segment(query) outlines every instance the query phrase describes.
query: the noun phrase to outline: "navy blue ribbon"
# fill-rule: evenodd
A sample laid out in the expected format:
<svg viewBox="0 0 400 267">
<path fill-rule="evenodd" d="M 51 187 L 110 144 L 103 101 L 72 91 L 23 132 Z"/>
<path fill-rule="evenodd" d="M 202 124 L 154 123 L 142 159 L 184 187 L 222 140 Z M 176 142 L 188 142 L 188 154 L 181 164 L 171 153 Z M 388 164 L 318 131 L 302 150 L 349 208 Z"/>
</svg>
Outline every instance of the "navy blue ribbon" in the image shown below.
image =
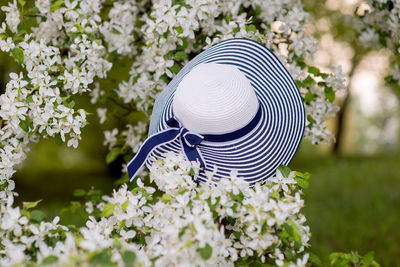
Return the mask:
<svg viewBox="0 0 400 267">
<path fill-rule="evenodd" d="M 151 152 L 158 147 L 164 144 L 169 143 L 173 141 L 179 137 L 181 137 L 181 148 L 185 155 L 188 161 L 199 161 L 201 168 L 205 169 L 205 163 L 197 147 L 201 143 L 204 138 L 202 135 L 195 133 L 189 131 L 189 130 L 182 126 L 180 122 L 176 118 L 172 118 L 167 121 L 167 124 L 170 128 L 160 132 L 158 132 L 151 136 L 143 143 L 138 152 L 133 159 L 129 162 L 128 167 L 128 173 L 131 181 L 137 174 L 137 173 L 144 164 Z"/>
<path fill-rule="evenodd" d="M 181 138 L 181 148 L 187 160 L 192 161 L 200 162 L 200 167 L 204 170 L 206 166 L 203 158 L 197 146 L 204 140 L 212 142 L 225 142 L 237 139 L 247 134 L 256 127 L 261 118 L 262 108 L 261 110 L 261 104 L 255 116 L 247 125 L 240 129 L 229 133 L 218 135 L 213 134 L 201 135 L 190 131 L 184 127 L 182 125 L 177 119 L 173 117 L 167 121 L 168 128 L 162 131 L 156 133 L 146 139 L 135 156 L 128 164 L 128 172 L 131 182 L 140 169 L 145 163 L 148 157 L 154 149 L 164 144 L 169 143 L 175 140 L 179 137 Z"/>
</svg>

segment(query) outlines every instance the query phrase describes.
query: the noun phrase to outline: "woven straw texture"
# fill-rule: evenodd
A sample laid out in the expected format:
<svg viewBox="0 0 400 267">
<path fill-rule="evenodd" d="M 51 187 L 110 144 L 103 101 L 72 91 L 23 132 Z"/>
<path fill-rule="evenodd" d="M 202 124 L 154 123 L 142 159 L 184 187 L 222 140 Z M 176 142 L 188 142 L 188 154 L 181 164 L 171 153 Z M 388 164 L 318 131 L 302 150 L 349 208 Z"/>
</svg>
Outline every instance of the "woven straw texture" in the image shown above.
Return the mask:
<svg viewBox="0 0 400 267">
<path fill-rule="evenodd" d="M 201 134 L 222 134 L 231 132 L 240 129 L 249 123 L 255 115 L 259 106 L 257 97 L 254 90 L 249 81 L 234 65 L 210 63 L 206 64 L 200 64 L 193 68 L 182 80 L 178 86 L 174 95 L 173 106 L 173 113 L 188 130 Z"/>
</svg>

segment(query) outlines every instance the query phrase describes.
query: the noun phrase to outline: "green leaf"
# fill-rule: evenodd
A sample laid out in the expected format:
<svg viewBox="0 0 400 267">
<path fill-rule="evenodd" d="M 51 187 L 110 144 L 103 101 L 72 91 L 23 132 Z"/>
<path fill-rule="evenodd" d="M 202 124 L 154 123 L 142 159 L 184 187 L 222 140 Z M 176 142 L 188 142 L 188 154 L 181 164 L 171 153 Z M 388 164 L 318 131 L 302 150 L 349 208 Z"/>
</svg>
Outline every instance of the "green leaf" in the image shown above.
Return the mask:
<svg viewBox="0 0 400 267">
<path fill-rule="evenodd" d="M 39 223 L 44 220 L 46 219 L 46 217 L 45 213 L 39 210 L 35 210 L 31 211 L 30 215 L 30 219 Z"/>
<path fill-rule="evenodd" d="M 173 51 L 169 51 L 168 53 L 164 55 L 164 59 L 169 60 L 169 59 L 173 59 L 174 58 Z"/>
<path fill-rule="evenodd" d="M 298 87 L 303 88 L 304 87 L 302 82 L 299 80 L 295 80 L 295 82 L 297 86 Z"/>
<path fill-rule="evenodd" d="M 374 260 L 374 253 L 375 252 L 371 251 L 369 252 L 362 257 L 361 263 L 367 265 L 367 266 L 371 264 L 372 264 L 372 263 Z"/>
<path fill-rule="evenodd" d="M 63 143 L 61 136 L 58 132 L 57 135 L 56 133 L 54 137 L 55 143 L 59 146 L 61 146 Z"/>
<path fill-rule="evenodd" d="M 115 160 L 119 155 L 120 153 L 120 149 L 118 148 L 112 148 L 114 149 L 110 150 L 106 156 L 106 163 L 109 164 Z"/>
<path fill-rule="evenodd" d="M 43 265 L 53 264 L 54 263 L 58 261 L 58 257 L 54 255 L 51 255 L 43 259 L 42 264 Z"/>
<path fill-rule="evenodd" d="M 205 260 L 208 260 L 212 255 L 212 248 L 207 242 L 204 248 L 199 248 L 196 250 L 200 253 L 201 257 Z"/>
<path fill-rule="evenodd" d="M 295 178 L 294 178 L 299 186 L 304 189 L 305 189 L 309 186 L 309 182 L 308 181 L 311 175 L 312 174 L 308 173 L 309 172 L 303 173 L 295 171 L 294 174 L 295 174 Z"/>
<path fill-rule="evenodd" d="M 301 242 L 301 233 L 297 225 L 290 219 L 289 218 L 288 222 L 291 227 L 292 230 L 291 235 L 293 238 L 295 242 L 295 248 L 300 248 L 302 243 Z"/>
<path fill-rule="evenodd" d="M 294 259 L 294 255 L 292 253 L 289 249 L 286 249 L 284 252 L 285 258 L 289 260 L 293 260 Z"/>
<path fill-rule="evenodd" d="M 69 101 L 71 102 L 63 102 L 63 104 L 67 107 L 71 109 L 75 106 L 75 104 L 74 100 Z"/>
<path fill-rule="evenodd" d="M 240 240 L 240 238 L 242 234 L 242 232 L 236 231 L 234 232 L 233 233 L 233 234 L 237 240 Z"/>
<path fill-rule="evenodd" d="M 76 201 L 71 201 L 71 205 L 70 209 L 72 213 L 75 213 L 80 210 L 82 206 L 80 202 Z"/>
<path fill-rule="evenodd" d="M 305 63 L 303 58 L 298 58 L 297 63 L 298 65 L 302 70 L 307 67 L 307 64 Z"/>
<path fill-rule="evenodd" d="M 330 87 L 325 87 L 324 92 L 325 96 L 328 101 L 333 102 L 335 99 L 335 94 L 334 90 Z"/>
<path fill-rule="evenodd" d="M 360 259 L 360 257 L 357 252 L 353 253 L 352 253 L 350 257 L 350 261 L 354 264 L 359 263 Z"/>
<path fill-rule="evenodd" d="M 132 266 L 136 259 L 136 254 L 134 252 L 130 251 L 126 251 L 122 254 L 122 258 L 125 264 L 125 266 Z"/>
<path fill-rule="evenodd" d="M 93 264 L 93 265 L 108 266 L 112 266 L 113 264 L 111 260 L 110 254 L 105 250 L 105 251 L 100 252 L 95 254 L 91 257 L 89 262 Z"/>
<path fill-rule="evenodd" d="M 307 172 L 303 173 L 296 171 L 294 173 L 295 175 L 305 179 L 308 180 L 311 176 L 311 174 Z"/>
<path fill-rule="evenodd" d="M 277 169 L 278 170 L 279 170 L 284 177 L 288 177 L 291 171 L 291 169 L 284 165 L 279 166 Z"/>
<path fill-rule="evenodd" d="M 182 34 L 183 32 L 183 31 L 182 27 L 178 26 L 179 27 L 175 27 L 175 29 L 178 34 Z"/>
<path fill-rule="evenodd" d="M 125 219 L 123 220 L 119 223 L 118 231 L 119 233 L 124 226 L 125 228 L 126 222 L 126 220 Z"/>
<path fill-rule="evenodd" d="M 394 80 L 392 75 L 387 75 L 389 76 L 384 77 L 384 81 L 389 84 L 392 83 L 393 83 Z"/>
<path fill-rule="evenodd" d="M 104 217 L 108 217 L 112 215 L 113 215 L 113 213 L 115 208 L 115 204 L 114 204 L 108 203 L 110 204 L 106 204 L 102 212 L 101 216 Z"/>
<path fill-rule="evenodd" d="M 112 31 L 112 33 L 117 34 L 123 34 L 115 28 L 113 26 Z M 82 30 L 84 30 L 83 29 L 81 26 Z M 82 31 L 82 32 L 83 32 L 84 31 Z"/>
<path fill-rule="evenodd" d="M 347 254 L 345 253 L 338 252 L 336 253 L 331 253 L 329 257 L 330 262 L 333 267 L 343 267 L 352 266 L 352 264 L 350 264 L 352 258 L 352 254 L 348 253 Z"/>
<path fill-rule="evenodd" d="M 26 98 L 26 103 L 32 103 L 33 101 L 33 97 L 34 96 L 30 95 Z"/>
<path fill-rule="evenodd" d="M 26 14 L 30 15 L 34 15 L 39 13 L 40 11 L 36 6 L 35 7 L 29 8 L 26 12 Z"/>
<path fill-rule="evenodd" d="M 14 43 L 18 43 L 23 41 L 24 40 L 25 32 L 18 32 L 12 36 L 12 41 L 13 39 Z"/>
<path fill-rule="evenodd" d="M 246 32 L 252 32 L 256 33 L 257 31 L 257 29 L 255 25 L 251 24 L 245 26 L 246 30 Z"/>
<path fill-rule="evenodd" d="M 311 115 L 307 115 L 307 122 L 308 120 L 311 124 L 316 123 L 316 120 L 312 118 L 312 116 Z"/>
<path fill-rule="evenodd" d="M 240 202 L 242 202 L 244 198 L 244 195 L 242 191 L 240 191 L 238 195 L 236 195 L 231 192 L 230 193 L 230 198 L 233 200 Z"/>
<path fill-rule="evenodd" d="M 178 45 L 178 49 L 183 51 L 184 50 L 187 48 L 188 44 L 188 42 L 186 38 L 180 38 L 182 42 L 182 45 Z M 196 46 L 196 44 L 192 44 L 195 46 Z M 197 38 L 201 38 L 199 37 L 201 36 L 197 37 Z"/>
<path fill-rule="evenodd" d="M 30 124 L 30 119 L 29 117 L 25 115 L 25 120 L 20 120 L 19 127 L 20 125 L 20 128 L 26 132 L 29 132 Z"/>
<path fill-rule="evenodd" d="M 278 192 L 274 190 L 273 192 L 272 190 L 272 195 L 271 193 L 272 198 L 276 199 L 280 199 L 280 196 Z"/>
<path fill-rule="evenodd" d="M 40 200 L 33 202 L 23 202 L 23 207 L 27 209 L 33 208 L 37 206 L 42 200 L 41 198 Z"/>
<path fill-rule="evenodd" d="M 84 28 L 79 24 L 76 24 L 74 25 L 79 32 L 83 33 L 84 32 Z"/>
<path fill-rule="evenodd" d="M 331 263 L 331 265 L 335 265 L 333 264 L 340 258 L 343 253 L 333 252 L 335 253 L 331 253 L 329 256 L 329 259 Z"/>
<path fill-rule="evenodd" d="M 309 184 L 309 182 L 305 179 L 299 176 L 297 176 L 294 178 L 299 186 L 304 189 L 308 188 Z"/>
<path fill-rule="evenodd" d="M 129 200 L 126 200 L 122 205 L 121 203 L 121 207 L 123 211 L 127 211 L 126 210 L 129 204 Z"/>
<path fill-rule="evenodd" d="M 18 0 L 18 2 L 22 7 L 25 6 L 26 2 L 27 1 L 22 0 Z"/>
<path fill-rule="evenodd" d="M 322 260 L 315 254 L 311 252 L 308 252 L 309 256 L 309 262 L 313 263 L 312 267 L 313 266 L 322 266 Z"/>
<path fill-rule="evenodd" d="M 17 29 L 19 34 L 24 33 L 26 33 L 27 29 L 27 27 L 25 23 L 23 22 L 22 22 L 18 24 Z"/>
<path fill-rule="evenodd" d="M 50 7 L 50 11 L 53 12 L 63 7 L 64 5 L 64 0 L 54 0 L 56 1 L 52 1 L 52 3 Z"/>
<path fill-rule="evenodd" d="M 175 74 L 176 74 L 180 71 L 181 67 L 179 65 L 175 64 L 171 67 L 170 66 L 170 70 Z"/>
<path fill-rule="evenodd" d="M 308 103 L 312 102 L 315 98 L 315 96 L 310 92 L 312 91 L 307 91 L 306 95 L 305 96 L 305 101 Z"/>
<path fill-rule="evenodd" d="M 85 195 L 86 195 L 86 191 L 83 189 L 75 189 L 73 193 L 74 196 L 77 197 L 81 197 Z"/>
<path fill-rule="evenodd" d="M 320 73 L 320 75 L 318 75 L 324 79 L 326 79 L 329 75 L 326 73 Z"/>
<path fill-rule="evenodd" d="M 172 199 L 171 195 L 170 195 L 166 193 L 164 193 L 161 198 L 162 201 L 166 203 L 172 200 Z"/>
<path fill-rule="evenodd" d="M 71 39 L 74 41 L 76 38 L 81 36 L 83 34 L 79 32 L 76 32 L 71 34 Z"/>
<path fill-rule="evenodd" d="M 267 232 L 268 226 L 266 221 L 265 219 L 262 225 L 261 230 L 260 232 L 262 236 L 263 235 Z"/>
<path fill-rule="evenodd" d="M 309 75 L 308 75 L 305 80 L 302 81 L 303 86 L 306 87 L 311 87 L 314 83 L 315 85 L 315 80 Z"/>
<path fill-rule="evenodd" d="M 320 70 L 318 68 L 314 67 L 310 66 L 312 67 L 309 67 L 308 72 L 316 76 L 318 76 L 320 74 Z"/>
<path fill-rule="evenodd" d="M 17 61 L 20 64 L 22 64 L 24 60 L 24 54 L 22 49 L 18 47 L 17 47 L 15 48 L 14 48 L 12 52 L 13 56 Z"/>
<path fill-rule="evenodd" d="M 182 51 L 180 51 L 176 53 L 175 56 L 175 60 L 180 60 L 184 61 L 188 59 L 188 55 L 184 52 Z"/>
</svg>

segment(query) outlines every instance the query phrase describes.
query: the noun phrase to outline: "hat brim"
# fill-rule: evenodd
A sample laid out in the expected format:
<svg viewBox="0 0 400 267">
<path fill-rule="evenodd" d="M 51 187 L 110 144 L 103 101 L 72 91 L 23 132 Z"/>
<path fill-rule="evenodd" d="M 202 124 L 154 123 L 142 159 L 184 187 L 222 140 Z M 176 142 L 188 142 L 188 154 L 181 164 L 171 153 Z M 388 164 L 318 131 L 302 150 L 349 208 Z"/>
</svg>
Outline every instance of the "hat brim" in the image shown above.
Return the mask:
<svg viewBox="0 0 400 267">
<path fill-rule="evenodd" d="M 297 151 L 304 133 L 305 123 L 305 112 L 302 99 L 294 80 L 284 66 L 272 52 L 261 44 L 252 40 L 241 38 L 226 40 L 212 46 L 201 53 L 189 62 L 166 87 L 156 100 L 150 122 L 149 136 L 168 127 L 165 122 L 173 116 L 172 107 L 173 97 L 177 87 L 185 75 L 195 66 L 202 63 L 230 64 L 236 66 L 249 80 L 256 93 L 261 107 L 262 115 L 258 125 L 248 134 L 235 140 L 227 142 L 211 142 L 203 141 L 198 147 L 206 164 L 205 172 L 200 173 L 197 179 L 201 182 L 207 181 L 206 172 L 213 172 L 213 178 L 218 179 L 230 176 L 232 170 L 237 170 L 237 176 L 251 183 L 262 181 L 274 175 L 277 167 L 289 164 Z M 151 164 L 154 158 L 162 158 L 164 153 L 171 151 L 181 153 L 180 143 L 179 139 L 168 144 L 162 145 L 154 151 L 147 161 L 147 165 Z"/>
</svg>

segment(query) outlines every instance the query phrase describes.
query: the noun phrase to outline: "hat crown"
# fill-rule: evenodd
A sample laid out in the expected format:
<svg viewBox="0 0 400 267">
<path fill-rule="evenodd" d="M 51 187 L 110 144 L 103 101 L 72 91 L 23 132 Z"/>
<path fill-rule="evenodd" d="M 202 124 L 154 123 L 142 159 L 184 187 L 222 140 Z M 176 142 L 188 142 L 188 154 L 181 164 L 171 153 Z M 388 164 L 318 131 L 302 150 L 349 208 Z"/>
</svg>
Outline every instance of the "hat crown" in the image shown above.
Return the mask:
<svg viewBox="0 0 400 267">
<path fill-rule="evenodd" d="M 176 118 L 182 123 L 184 127 L 191 131 L 202 134 L 222 134 L 232 132 L 242 128 L 248 124 L 254 117 L 258 110 L 259 104 L 256 94 L 250 82 L 240 70 L 233 65 L 210 63 L 204 63 L 196 66 L 185 76 L 179 84 L 176 90 L 173 101 L 173 111 Z"/>
</svg>

